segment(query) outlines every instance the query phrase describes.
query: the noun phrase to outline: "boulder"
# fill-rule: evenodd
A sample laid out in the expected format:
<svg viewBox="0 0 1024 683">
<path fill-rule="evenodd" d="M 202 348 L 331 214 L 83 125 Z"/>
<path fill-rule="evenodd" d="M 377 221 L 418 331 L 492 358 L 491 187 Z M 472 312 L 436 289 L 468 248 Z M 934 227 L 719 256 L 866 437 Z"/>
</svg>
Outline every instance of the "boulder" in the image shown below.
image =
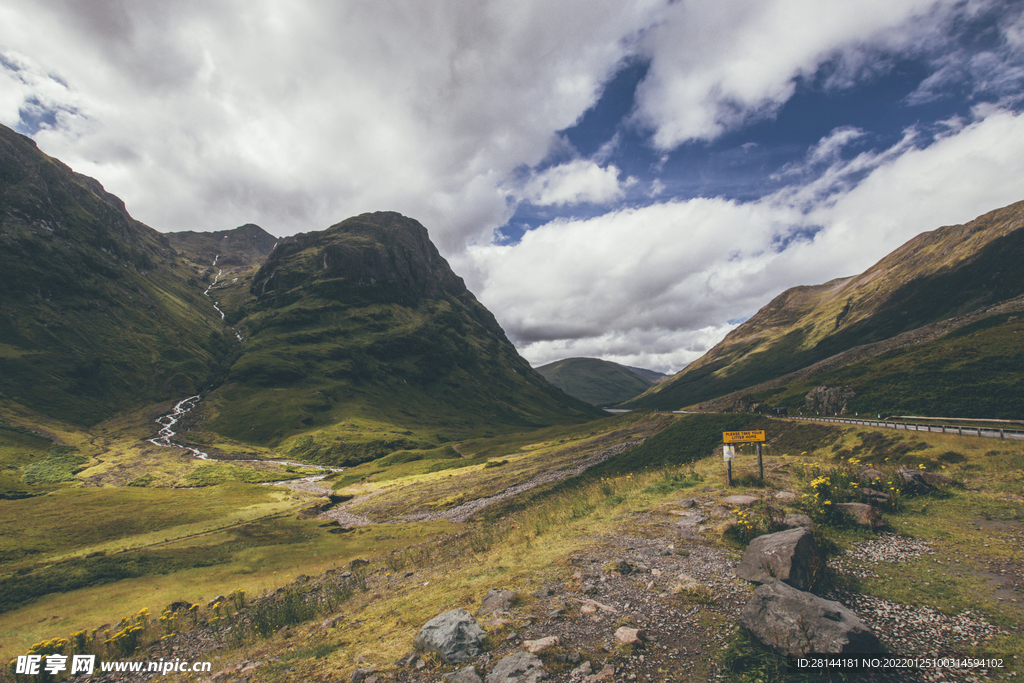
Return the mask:
<svg viewBox="0 0 1024 683">
<path fill-rule="evenodd" d="M 643 644 L 642 642 L 644 635 L 642 630 L 623 626 L 617 629 L 614 635 L 617 642 L 624 645 L 634 645 L 639 646 Z"/>
<path fill-rule="evenodd" d="M 897 478 L 900 484 L 900 488 L 905 493 L 921 495 L 936 489 L 924 476 L 925 473 L 921 470 L 909 469 L 904 469 L 897 470 Z"/>
<path fill-rule="evenodd" d="M 774 496 L 777 500 L 790 501 L 796 500 L 799 496 L 795 493 L 790 491 L 778 491 Z"/>
<path fill-rule="evenodd" d="M 812 563 L 820 562 L 818 551 L 811 532 L 803 526 L 755 538 L 749 545 L 741 561 L 734 570 L 736 575 L 751 582 L 761 584 L 777 579 L 801 590 L 809 589 L 810 571 Z"/>
<path fill-rule="evenodd" d="M 737 507 L 748 507 L 758 502 L 758 498 L 754 496 L 744 495 L 734 495 L 724 498 L 722 502 L 726 505 Z"/>
<path fill-rule="evenodd" d="M 468 666 L 463 669 L 455 673 L 446 675 L 444 679 L 450 683 L 484 683 L 475 668 L 472 666 Z"/>
<path fill-rule="evenodd" d="M 481 653 L 483 649 L 482 642 L 486 634 L 469 612 L 462 608 L 446 612 L 428 621 L 421 629 L 414 641 L 414 647 L 421 652 L 437 652 L 446 663 L 456 664 Z"/>
<path fill-rule="evenodd" d="M 888 494 L 866 487 L 866 488 L 861 489 L 861 494 L 865 502 L 873 506 L 885 506 L 890 502 L 891 498 Z"/>
<path fill-rule="evenodd" d="M 508 612 L 511 608 L 513 601 L 517 598 L 517 594 L 510 590 L 497 590 L 491 589 L 483 598 L 481 607 L 476 614 L 479 616 L 489 615 L 504 612 Z"/>
<path fill-rule="evenodd" d="M 863 484 L 874 484 L 886 481 L 886 475 L 882 472 L 876 469 L 870 468 L 864 468 L 859 472 L 860 479 Z"/>
<path fill-rule="evenodd" d="M 548 674 L 543 668 L 542 661 L 535 655 L 525 652 L 518 652 L 501 659 L 486 677 L 486 683 L 537 683 L 548 678 Z"/>
<path fill-rule="evenodd" d="M 837 509 L 843 513 L 846 517 L 855 523 L 873 529 L 885 525 L 879 516 L 874 507 L 865 503 L 842 503 L 837 505 Z"/>
<path fill-rule="evenodd" d="M 799 657 L 814 654 L 878 653 L 883 650 L 878 639 L 853 612 L 840 604 L 791 587 L 777 580 L 758 587 L 740 615 L 740 624 L 762 643 L 784 656 Z"/>
<path fill-rule="evenodd" d="M 808 515 L 796 513 L 790 513 L 785 515 L 782 521 L 782 526 L 786 529 L 805 528 L 813 531 L 814 526 L 813 521 Z"/>
</svg>

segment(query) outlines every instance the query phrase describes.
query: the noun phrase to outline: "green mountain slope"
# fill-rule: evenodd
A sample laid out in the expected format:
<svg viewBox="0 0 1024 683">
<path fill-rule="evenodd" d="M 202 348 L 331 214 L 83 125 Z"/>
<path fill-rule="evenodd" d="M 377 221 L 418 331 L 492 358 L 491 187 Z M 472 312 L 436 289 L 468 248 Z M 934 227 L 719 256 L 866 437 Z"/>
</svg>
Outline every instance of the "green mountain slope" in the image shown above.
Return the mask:
<svg viewBox="0 0 1024 683">
<path fill-rule="evenodd" d="M 940 228 L 914 238 L 859 276 L 834 280 L 823 285 L 789 289 L 736 329 L 698 361 L 626 404 L 631 407 L 678 408 L 739 391 L 808 367 L 861 346 L 876 344 L 952 318 L 974 314 L 1024 294 L 1024 269 L 1018 267 L 1024 257 L 1024 201 L 983 215 L 967 224 Z"/>
<path fill-rule="evenodd" d="M 403 448 L 436 446 L 438 427 L 447 434 L 537 426 L 592 418 L 600 412 L 552 387 L 520 357 L 491 314 L 475 298 L 438 253 L 422 225 L 397 213 L 381 212 L 351 218 L 324 231 L 295 235 L 281 241 L 254 277 L 240 328 L 246 339 L 224 385 L 208 398 L 206 429 L 237 440 L 285 445 L 293 454 L 336 463 L 364 459 L 375 453 L 374 449 L 354 449 L 342 423 L 355 419 L 375 421 L 382 431 L 378 450 L 382 453 Z"/>
<path fill-rule="evenodd" d="M 538 372 L 552 384 L 571 396 L 595 405 L 613 405 L 634 397 L 648 389 L 652 383 L 631 369 L 612 362 L 591 358 L 568 358 L 536 368 Z"/>
<path fill-rule="evenodd" d="M 207 302 L 191 265 L 178 257 L 166 237 L 131 218 L 120 199 L 104 191 L 101 185 L 40 152 L 32 141 L 0 125 L 0 270 L 5 274 L 0 281 L 0 396 L 36 411 L 80 425 L 89 425 L 131 407 L 195 393 L 206 384 L 230 342 L 218 315 Z"/>
</svg>

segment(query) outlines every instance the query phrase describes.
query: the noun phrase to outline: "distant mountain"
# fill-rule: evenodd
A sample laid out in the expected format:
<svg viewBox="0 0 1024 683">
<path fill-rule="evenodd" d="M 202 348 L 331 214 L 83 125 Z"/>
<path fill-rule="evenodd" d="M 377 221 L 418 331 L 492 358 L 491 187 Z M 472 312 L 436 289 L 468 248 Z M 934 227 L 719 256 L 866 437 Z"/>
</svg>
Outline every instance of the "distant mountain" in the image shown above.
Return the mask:
<svg viewBox="0 0 1024 683">
<path fill-rule="evenodd" d="M 630 366 L 623 366 L 632 372 L 647 380 L 651 383 L 654 384 L 667 378 L 671 375 L 652 370 Z"/>
<path fill-rule="evenodd" d="M 608 361 L 592 358 L 569 358 L 538 367 L 537 371 L 552 384 L 571 396 L 598 406 L 614 405 L 638 395 L 648 389 L 652 383 L 642 373 L 657 375 L 661 373 L 630 368 Z"/>
<path fill-rule="evenodd" d="M 815 382 L 807 379 L 913 345 L 935 342 L 966 325 L 996 326 L 995 319 L 979 322 L 999 312 L 1023 311 L 1024 275 L 1024 201 L 984 215 L 964 225 L 948 226 L 917 236 L 859 276 L 837 279 L 822 285 L 789 289 L 737 328 L 699 360 L 625 405 L 632 407 L 681 408 L 728 395 L 733 403 L 753 391 L 770 404 L 766 390 L 780 396 L 790 381 Z M 974 396 L 974 410 L 978 410 L 978 400 L 990 404 L 984 388 L 989 382 L 1020 381 L 1014 354 L 995 353 L 975 360 L 973 379 L 965 386 L 962 380 L 945 387 L 934 386 L 942 372 L 931 377 L 932 392 Z M 882 374 L 863 370 L 877 390 L 884 383 L 895 386 L 916 376 L 923 386 L 930 386 L 924 375 L 955 366 L 958 360 L 938 355 L 927 368 L 898 363 Z M 871 404 L 883 409 L 892 405 L 931 405 L 935 411 L 946 405 L 941 401 L 909 402 L 903 399 Z M 858 402 L 849 399 L 843 403 L 850 410 L 857 409 Z M 849 390 L 862 396 L 867 385 Z M 792 407 L 797 401 L 791 396 L 787 401 Z"/>
<path fill-rule="evenodd" d="M 197 393 L 217 370 L 229 341 L 215 310 L 207 303 L 190 264 L 177 256 L 167 237 L 131 218 L 120 199 L 106 192 L 97 181 L 79 174 L 39 151 L 32 140 L 0 125 L 0 299 L 0 396 L 36 411 L 80 425 L 92 424 L 133 406 Z"/>
<path fill-rule="evenodd" d="M 198 264 L 212 264 L 215 260 L 220 267 L 245 266 L 261 263 L 277 244 L 278 239 L 255 224 L 247 224 L 231 230 L 208 232 L 199 232 L 189 231 L 166 233 L 166 237 L 172 246 L 183 256 Z"/>
</svg>

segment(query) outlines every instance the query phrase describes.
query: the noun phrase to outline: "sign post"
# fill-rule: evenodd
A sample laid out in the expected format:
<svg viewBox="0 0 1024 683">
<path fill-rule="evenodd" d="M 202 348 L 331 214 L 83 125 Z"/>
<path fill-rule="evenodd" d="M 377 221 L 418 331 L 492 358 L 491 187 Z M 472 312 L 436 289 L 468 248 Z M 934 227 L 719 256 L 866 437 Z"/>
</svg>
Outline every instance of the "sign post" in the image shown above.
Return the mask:
<svg viewBox="0 0 1024 683">
<path fill-rule="evenodd" d="M 764 478 L 763 467 L 763 462 L 762 443 L 766 441 L 766 436 L 763 430 L 723 432 L 723 457 L 726 462 L 727 468 L 727 486 L 732 487 L 732 473 L 731 462 L 734 456 L 734 447 L 729 444 L 744 443 L 756 443 L 758 460 L 759 476 L 762 482 Z"/>
<path fill-rule="evenodd" d="M 732 467 L 731 463 L 735 455 L 734 447 L 731 445 L 723 445 L 723 458 L 726 464 L 727 472 L 727 486 L 732 487 Z"/>
</svg>

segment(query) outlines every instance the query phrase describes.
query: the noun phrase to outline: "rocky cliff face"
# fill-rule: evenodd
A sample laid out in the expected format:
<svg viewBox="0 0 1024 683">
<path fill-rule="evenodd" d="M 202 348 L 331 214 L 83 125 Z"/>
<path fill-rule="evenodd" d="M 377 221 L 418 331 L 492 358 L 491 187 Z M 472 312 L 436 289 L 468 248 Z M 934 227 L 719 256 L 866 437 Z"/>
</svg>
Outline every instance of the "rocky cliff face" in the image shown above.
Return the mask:
<svg viewBox="0 0 1024 683">
<path fill-rule="evenodd" d="M 455 274 L 431 242 L 426 229 L 418 222 L 394 212 L 376 212 L 353 217 L 320 232 L 303 233 L 281 240 L 254 279 L 251 292 L 261 300 L 306 288 L 342 294 L 347 291 L 363 290 L 364 296 L 371 287 L 396 297 L 414 300 L 439 298 L 443 295 L 464 296 L 467 292 L 464 282 Z"/>
</svg>

